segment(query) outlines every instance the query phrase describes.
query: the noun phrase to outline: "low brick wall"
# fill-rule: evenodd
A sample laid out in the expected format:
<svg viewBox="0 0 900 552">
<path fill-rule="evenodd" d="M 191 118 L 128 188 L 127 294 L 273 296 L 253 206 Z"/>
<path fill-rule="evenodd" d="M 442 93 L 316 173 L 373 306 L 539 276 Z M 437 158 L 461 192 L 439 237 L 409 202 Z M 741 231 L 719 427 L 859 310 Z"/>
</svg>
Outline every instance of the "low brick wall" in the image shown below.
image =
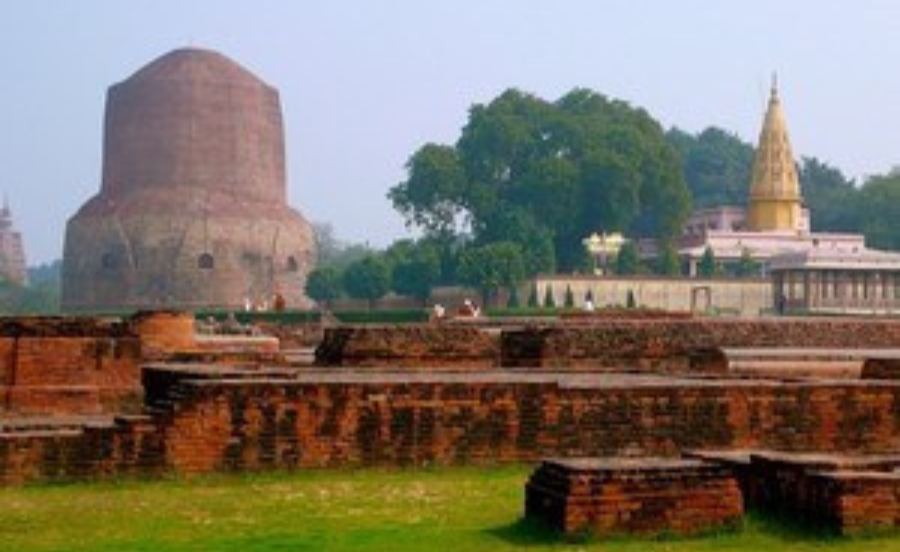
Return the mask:
<svg viewBox="0 0 900 552">
<path fill-rule="evenodd" d="M 0 320 L 0 415 L 60 415 L 122 412 L 139 408 L 143 392 L 139 379 L 141 355 L 141 341 L 131 333 L 127 324 L 97 319 L 67 318 L 17 318 Z"/>
<path fill-rule="evenodd" d="M 471 370 L 481 370 L 497 366 L 500 358 L 500 331 L 467 324 L 383 326 L 346 326 L 326 329 L 323 341 L 316 351 L 316 364 L 324 366 L 431 368 L 438 367 Z"/>
<path fill-rule="evenodd" d="M 526 486 L 525 514 L 527 518 L 542 521 L 554 529 L 568 535 L 588 533 L 603 537 L 627 534 L 663 534 L 689 535 L 735 527 L 743 515 L 743 501 L 736 480 L 726 467 L 694 460 L 647 458 L 636 459 L 586 458 L 566 460 L 547 460 L 533 473 Z"/>
<path fill-rule="evenodd" d="M 818 528 L 846 535 L 895 528 L 900 524 L 900 475 L 896 471 L 900 466 L 900 455 L 894 454 L 813 453 L 805 452 L 798 453 L 765 451 L 697 451 L 689 452 L 688 456 L 719 464 L 734 472 L 740 484 L 746 507 L 767 511 L 814 525 Z"/>
<path fill-rule="evenodd" d="M 683 449 L 756 449 L 884 452 L 900 449 L 900 385 L 889 382 L 850 382 L 838 384 L 706 381 L 650 376 L 490 372 L 472 373 L 439 373 L 348 371 L 318 371 L 282 376 L 205 372 L 201 380 L 186 368 L 166 379 L 164 369 L 155 383 L 148 385 L 149 418 L 91 432 L 91 446 L 78 439 L 46 449 L 39 439 L 21 450 L 21 443 L 0 442 L 0 479 L 17 480 L 70 473 L 77 477 L 149 469 L 185 473 L 325 467 L 479 464 L 535 462 L 544 457 L 607 456 L 678 456 Z M 36 473 L 18 474 L 14 458 L 27 454 Z"/>
<path fill-rule="evenodd" d="M 807 485 L 809 489 L 802 513 L 804 517 L 820 526 L 827 527 L 843 535 L 866 534 L 874 531 L 895 530 L 900 524 L 900 474 L 869 471 L 838 471 L 809 474 Z"/>
<path fill-rule="evenodd" d="M 505 367 L 541 367 L 608 370 L 635 369 L 644 370 L 687 371 L 709 367 L 714 371 L 721 365 L 715 355 L 709 358 L 703 356 L 705 352 L 727 347 L 814 348 L 900 348 L 900 322 L 887 320 L 851 319 L 772 319 L 754 320 L 691 319 L 673 320 L 612 321 L 593 324 L 565 325 L 512 329 L 502 332 L 501 365 Z"/>
</svg>

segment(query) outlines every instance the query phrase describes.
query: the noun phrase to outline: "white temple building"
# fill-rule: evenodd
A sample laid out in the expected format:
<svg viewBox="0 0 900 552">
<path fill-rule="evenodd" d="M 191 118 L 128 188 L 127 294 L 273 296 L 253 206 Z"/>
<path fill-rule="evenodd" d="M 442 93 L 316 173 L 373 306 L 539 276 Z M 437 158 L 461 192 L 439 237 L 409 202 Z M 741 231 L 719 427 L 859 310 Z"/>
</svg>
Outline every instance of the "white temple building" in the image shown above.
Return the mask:
<svg viewBox="0 0 900 552">
<path fill-rule="evenodd" d="M 687 261 L 690 275 L 695 276 L 701 259 L 707 249 L 711 250 L 717 262 L 722 264 L 737 263 L 743 258 L 749 258 L 758 263 L 764 274 L 768 272 L 771 259 L 779 255 L 823 249 L 839 254 L 852 254 L 865 250 L 865 238 L 862 234 L 842 233 L 815 233 L 811 231 L 810 212 L 803 205 L 799 180 L 777 87 L 773 85 L 753 165 L 748 207 L 724 206 L 696 211 L 688 220 L 678 245 L 679 256 Z"/>
<path fill-rule="evenodd" d="M 771 275 L 773 308 L 782 313 L 900 314 L 900 253 L 868 249 L 863 234 L 811 232 L 810 213 L 803 205 L 799 181 L 777 88 L 774 83 L 754 160 L 748 208 L 725 206 L 697 211 L 688 219 L 679 246 L 679 255 L 688 262 L 690 276 L 697 276 L 699 263 L 708 248 L 719 264 L 739 263 L 744 257 L 759 263 L 762 273 Z"/>
</svg>

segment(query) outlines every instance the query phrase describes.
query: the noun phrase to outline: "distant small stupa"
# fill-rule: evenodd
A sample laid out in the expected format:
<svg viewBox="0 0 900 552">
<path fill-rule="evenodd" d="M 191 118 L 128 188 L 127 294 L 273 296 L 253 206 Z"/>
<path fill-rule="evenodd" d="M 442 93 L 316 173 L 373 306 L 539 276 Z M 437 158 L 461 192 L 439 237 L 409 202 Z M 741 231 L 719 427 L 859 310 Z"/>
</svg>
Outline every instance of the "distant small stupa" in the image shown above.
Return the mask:
<svg viewBox="0 0 900 552">
<path fill-rule="evenodd" d="M 0 214 L 0 280 L 21 285 L 27 283 L 27 275 L 26 262 L 21 235 L 13 226 L 12 212 L 5 197 Z"/>
</svg>

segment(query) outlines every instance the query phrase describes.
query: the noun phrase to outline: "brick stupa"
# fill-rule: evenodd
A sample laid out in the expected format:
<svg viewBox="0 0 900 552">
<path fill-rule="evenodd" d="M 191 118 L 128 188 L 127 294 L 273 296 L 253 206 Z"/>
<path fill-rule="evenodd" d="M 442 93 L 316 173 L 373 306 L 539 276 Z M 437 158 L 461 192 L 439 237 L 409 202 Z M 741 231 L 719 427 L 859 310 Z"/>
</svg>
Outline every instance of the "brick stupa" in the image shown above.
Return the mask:
<svg viewBox="0 0 900 552">
<path fill-rule="evenodd" d="M 126 80 L 111 87 L 107 95 L 101 190 L 68 221 L 63 264 L 63 308 L 71 310 L 96 310 L 134 308 L 242 307 L 247 301 L 269 302 L 277 292 L 291 308 L 308 306 L 303 290 L 305 279 L 314 261 L 314 242 L 311 227 L 301 215 L 287 205 L 283 123 L 278 91 L 218 52 L 181 48 L 153 61 Z"/>
</svg>

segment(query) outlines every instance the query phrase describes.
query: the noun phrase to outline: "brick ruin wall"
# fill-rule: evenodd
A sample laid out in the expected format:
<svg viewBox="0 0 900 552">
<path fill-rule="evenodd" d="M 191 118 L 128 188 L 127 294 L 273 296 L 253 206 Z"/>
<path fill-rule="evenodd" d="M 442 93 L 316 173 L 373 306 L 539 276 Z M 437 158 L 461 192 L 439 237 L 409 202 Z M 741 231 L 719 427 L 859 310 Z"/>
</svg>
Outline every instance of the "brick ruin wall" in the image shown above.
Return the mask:
<svg viewBox="0 0 900 552">
<path fill-rule="evenodd" d="M 704 367 L 718 349 L 730 347 L 851 348 L 900 348 L 900 323 L 888 320 L 858 319 L 783 319 L 765 320 L 711 319 L 655 319 L 629 320 L 577 318 L 559 323 L 500 328 L 472 324 L 452 325 L 368 326 L 329 328 L 317 353 L 317 364 L 325 366 L 374 367 L 394 368 L 451 367 L 474 370 L 497 368 L 531 368 L 601 370 L 695 371 Z"/>
<path fill-rule="evenodd" d="M 323 366 L 378 367 L 401 368 L 461 368 L 471 370 L 481 370 L 499 366 L 500 360 L 501 330 L 493 328 L 484 328 L 474 324 L 457 325 L 362 326 L 328 328 L 316 353 L 316 364 Z"/>
<path fill-rule="evenodd" d="M 893 348 L 900 346 L 900 323 L 888 320 L 792 319 L 744 320 L 692 319 L 660 321 L 619 321 L 593 325 L 563 325 L 541 328 L 528 328 L 503 333 L 501 364 L 507 367 L 532 367 L 610 369 L 662 369 L 672 371 L 687 371 L 692 369 L 697 356 L 721 348 Z"/>
<path fill-rule="evenodd" d="M 165 472 L 192 473 L 225 470 L 291 469 L 326 466 L 470 464 L 535 461 L 545 456 L 620 455 L 672 456 L 687 448 L 806 450 L 823 451 L 889 451 L 900 446 L 900 384 L 885 381 L 799 382 L 720 380 L 652 375 L 567 373 L 550 367 L 601 366 L 617 361 L 621 367 L 650 369 L 662 362 L 681 362 L 693 349 L 716 345 L 888 347 L 900 342 L 900 323 L 862 320 L 816 320 L 750 321 L 665 320 L 640 322 L 576 323 L 503 331 L 467 326 L 434 326 L 347 328 L 329 332 L 319 360 L 329 366 L 276 377 L 264 370 L 235 377 L 200 364 L 181 372 L 165 366 L 145 371 L 147 386 L 136 383 L 138 353 L 129 353 L 128 343 L 140 348 L 133 325 L 98 327 L 74 337 L 58 329 L 50 336 L 37 331 L 3 330 L 3 393 L 9 405 L 10 389 L 26 390 L 29 376 L 50 388 L 62 381 L 49 404 L 65 405 L 63 390 L 69 383 L 99 387 L 119 376 L 127 377 L 129 388 L 147 392 L 145 414 L 66 431 L 0 434 L 0 480 L 9 481 Z M 503 359 L 531 359 L 542 370 L 495 368 Z M 156 344 L 179 339 L 154 325 Z M 431 364 L 451 370 L 416 369 Z"/>
<path fill-rule="evenodd" d="M 187 473 L 239 470 L 294 469 L 320 467 L 475 464 L 533 462 L 545 456 L 673 456 L 688 448 L 808 450 L 884 452 L 900 447 L 900 385 L 881 382 L 817 385 L 808 383 L 766 384 L 742 382 L 707 384 L 677 380 L 665 385 L 647 386 L 624 380 L 621 386 L 572 385 L 543 379 L 467 381 L 463 378 L 342 380 L 325 378 L 319 381 L 185 380 L 155 387 L 153 392 L 178 397 L 167 412 L 150 417 L 118 420 L 114 425 L 86 429 L 82 435 L 0 440 L 0 481 L 17 482 L 30 480 L 164 472 Z"/>
<path fill-rule="evenodd" d="M 0 319 L 0 416 L 37 414 L 46 415 L 92 414 L 125 412 L 140 409 L 144 389 L 140 386 L 141 341 L 125 324 L 85 318 L 37 318 Z"/>
</svg>

